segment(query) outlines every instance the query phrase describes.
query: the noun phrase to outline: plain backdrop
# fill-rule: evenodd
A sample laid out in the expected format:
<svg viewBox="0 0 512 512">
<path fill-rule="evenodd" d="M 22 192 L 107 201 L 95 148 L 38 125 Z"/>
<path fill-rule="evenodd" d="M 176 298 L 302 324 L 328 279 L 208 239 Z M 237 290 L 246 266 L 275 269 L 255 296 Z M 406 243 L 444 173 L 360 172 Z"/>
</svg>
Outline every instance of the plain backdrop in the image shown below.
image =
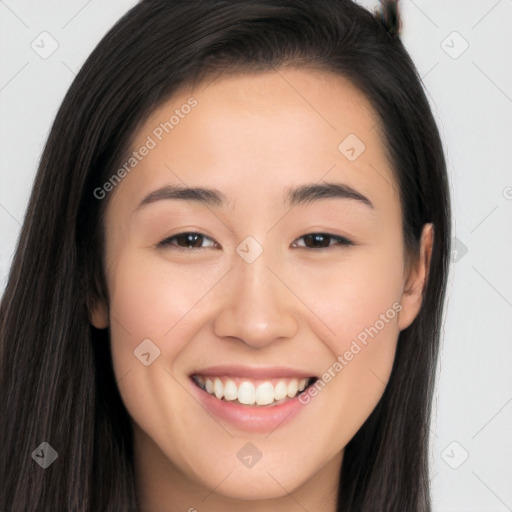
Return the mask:
<svg viewBox="0 0 512 512">
<path fill-rule="evenodd" d="M 442 136 L 447 158 L 453 207 L 455 247 L 449 285 L 431 437 L 431 486 L 435 512 L 512 512 L 512 308 L 512 30 L 512 0 L 401 0 L 403 25 L 402 38 L 421 75 Z M 88 55 L 106 32 L 136 2 L 132 0 L 0 0 L 0 293 L 3 291 L 40 156 L 58 108 L 69 86 Z M 377 2 L 360 0 L 362 4 L 373 9 Z"/>
</svg>

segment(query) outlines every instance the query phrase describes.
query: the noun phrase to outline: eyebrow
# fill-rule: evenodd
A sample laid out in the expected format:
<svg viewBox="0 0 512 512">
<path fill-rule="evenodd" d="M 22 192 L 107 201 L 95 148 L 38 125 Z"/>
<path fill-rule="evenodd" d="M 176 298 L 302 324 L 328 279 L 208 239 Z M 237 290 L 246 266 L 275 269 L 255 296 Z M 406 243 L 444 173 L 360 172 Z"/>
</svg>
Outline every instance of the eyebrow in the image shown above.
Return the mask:
<svg viewBox="0 0 512 512">
<path fill-rule="evenodd" d="M 374 204 L 364 195 L 353 188 L 345 184 L 328 182 L 318 183 L 305 184 L 295 187 L 290 187 L 286 190 L 285 199 L 290 206 L 294 206 L 332 198 L 356 200 L 374 210 Z M 136 210 L 139 210 L 142 206 L 162 200 L 178 200 L 195 201 L 205 205 L 215 207 L 226 206 L 228 201 L 225 195 L 220 191 L 216 189 L 197 187 L 188 187 L 180 185 L 169 185 L 156 190 L 147 195 L 140 203 Z"/>
</svg>

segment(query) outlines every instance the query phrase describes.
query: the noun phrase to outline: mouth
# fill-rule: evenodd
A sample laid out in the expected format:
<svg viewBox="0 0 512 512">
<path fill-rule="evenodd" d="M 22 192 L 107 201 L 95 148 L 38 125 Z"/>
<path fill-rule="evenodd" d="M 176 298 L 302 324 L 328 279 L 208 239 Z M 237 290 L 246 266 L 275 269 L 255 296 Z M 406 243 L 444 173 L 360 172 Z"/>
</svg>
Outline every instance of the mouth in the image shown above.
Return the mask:
<svg viewBox="0 0 512 512">
<path fill-rule="evenodd" d="M 198 374 L 192 374 L 191 379 L 195 385 L 205 392 L 219 400 L 249 407 L 275 407 L 297 397 L 304 392 L 317 381 L 317 377 L 285 377 L 261 379 L 255 379 L 237 376 Z"/>
</svg>

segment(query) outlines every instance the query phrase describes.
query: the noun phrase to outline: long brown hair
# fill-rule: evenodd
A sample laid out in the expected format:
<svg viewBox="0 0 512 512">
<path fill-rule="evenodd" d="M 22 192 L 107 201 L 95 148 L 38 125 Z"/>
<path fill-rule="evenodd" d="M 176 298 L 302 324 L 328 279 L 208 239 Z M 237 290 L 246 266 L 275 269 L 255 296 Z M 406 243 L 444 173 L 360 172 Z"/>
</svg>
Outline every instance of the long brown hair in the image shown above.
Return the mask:
<svg viewBox="0 0 512 512">
<path fill-rule="evenodd" d="M 97 330 L 88 323 L 88 307 L 101 297 L 108 298 L 103 271 L 104 233 L 102 219 L 108 199 L 98 200 L 92 191 L 106 182 L 124 159 L 136 130 L 152 111 L 185 84 L 195 83 L 214 73 L 266 71 L 287 64 L 314 66 L 339 73 L 353 82 L 364 93 L 381 119 L 383 137 L 399 188 L 403 215 L 403 231 L 408 253 L 417 255 L 423 224 L 434 223 L 434 241 L 429 274 L 421 309 L 411 326 L 400 333 L 393 370 L 385 392 L 372 414 L 347 446 L 341 470 L 338 510 L 345 512 L 428 512 L 430 508 L 428 469 L 429 420 L 450 252 L 450 207 L 445 160 L 439 134 L 415 65 L 401 42 L 397 2 L 383 1 L 381 9 L 372 13 L 350 0 L 143 0 L 122 17 L 95 48 L 72 83 L 53 124 L 40 163 L 0 309 L 1 418 L 0 429 L 0 511 L 137 511 L 130 420 L 118 391 L 112 368 L 108 330 Z M 30 456 L 45 441 L 58 453 L 58 459 L 44 470 Z"/>
</svg>

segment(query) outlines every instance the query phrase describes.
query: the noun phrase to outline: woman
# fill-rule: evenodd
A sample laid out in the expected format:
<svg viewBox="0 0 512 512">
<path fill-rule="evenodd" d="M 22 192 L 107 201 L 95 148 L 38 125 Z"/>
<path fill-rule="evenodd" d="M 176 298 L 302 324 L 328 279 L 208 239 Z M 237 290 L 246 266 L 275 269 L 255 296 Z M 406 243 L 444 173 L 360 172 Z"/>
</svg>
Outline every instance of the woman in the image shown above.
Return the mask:
<svg viewBox="0 0 512 512">
<path fill-rule="evenodd" d="M 97 46 L 74 81 L 55 120 L 42 158 L 1 307 L 2 423 L 1 510 L 168 511 L 201 510 L 430 511 L 427 460 L 430 410 L 450 249 L 450 212 L 445 162 L 438 131 L 415 68 L 400 40 L 397 3 L 387 1 L 375 15 L 349 0 L 289 0 L 191 1 L 144 0 L 127 13 Z"/>
</svg>

